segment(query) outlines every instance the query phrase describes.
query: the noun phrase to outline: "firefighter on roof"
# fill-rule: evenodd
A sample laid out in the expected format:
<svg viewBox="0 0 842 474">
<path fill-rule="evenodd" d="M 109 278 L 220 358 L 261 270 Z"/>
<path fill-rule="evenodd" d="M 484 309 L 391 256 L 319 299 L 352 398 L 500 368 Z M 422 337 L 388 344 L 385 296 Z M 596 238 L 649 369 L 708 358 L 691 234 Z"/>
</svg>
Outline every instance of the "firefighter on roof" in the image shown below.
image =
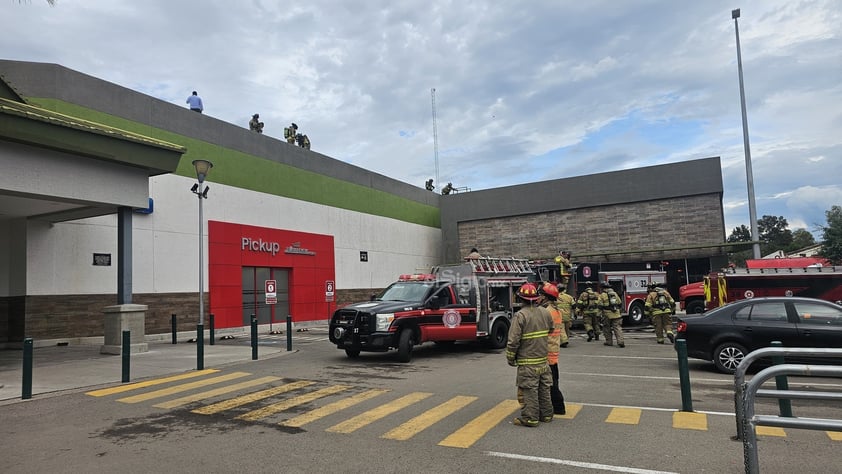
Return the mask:
<svg viewBox="0 0 842 474">
<path fill-rule="evenodd" d="M 603 325 L 605 332 L 605 340 L 604 345 L 609 346 L 613 346 L 613 339 L 616 338 L 618 347 L 625 348 L 622 326 L 622 319 L 621 310 L 623 306 L 621 298 L 612 287 L 608 286 L 600 296 L 600 304 L 603 316 Z"/>
<path fill-rule="evenodd" d="M 671 315 L 675 313 L 675 301 L 666 289 L 662 288 L 659 283 L 650 283 L 648 286 L 649 292 L 646 299 L 645 306 L 645 314 L 650 317 L 655 329 L 656 340 L 658 344 L 664 344 L 664 332 L 671 343 L 674 343 L 674 338 Z"/>
<path fill-rule="evenodd" d="M 586 282 L 587 289 L 581 293 L 576 303 L 577 309 L 582 314 L 585 329 L 588 335 L 587 343 L 595 339 L 598 341 L 601 332 L 600 328 L 601 320 L 601 309 L 599 305 L 599 293 L 593 290 L 593 282 Z"/>
<path fill-rule="evenodd" d="M 560 273 L 561 277 L 560 285 L 566 287 L 569 281 L 569 273 L 572 266 L 570 259 L 571 255 L 569 251 L 561 250 L 558 256 L 556 256 L 554 260 L 559 266 Z"/>
<path fill-rule="evenodd" d="M 520 417 L 513 419 L 515 425 L 534 427 L 538 426 L 539 421 L 548 422 L 552 421 L 553 411 L 551 396 L 552 377 L 548 363 L 548 336 L 553 327 L 553 321 L 549 311 L 534 304 L 540 298 L 534 283 L 524 283 L 515 294 L 525 303 L 523 307 L 515 313 L 509 333 L 505 354 L 508 364 L 517 368 L 516 384 L 522 395 L 523 404 Z"/>
</svg>

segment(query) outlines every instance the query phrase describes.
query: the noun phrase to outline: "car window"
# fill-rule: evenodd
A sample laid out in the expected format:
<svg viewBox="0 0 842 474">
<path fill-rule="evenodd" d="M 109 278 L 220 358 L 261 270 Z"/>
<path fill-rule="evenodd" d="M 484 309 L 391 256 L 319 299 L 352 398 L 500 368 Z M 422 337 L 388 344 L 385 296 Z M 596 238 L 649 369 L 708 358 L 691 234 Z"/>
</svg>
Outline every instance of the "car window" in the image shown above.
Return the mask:
<svg viewBox="0 0 842 474">
<path fill-rule="evenodd" d="M 813 303 L 793 303 L 799 318 L 799 323 L 803 324 L 818 325 L 842 325 L 842 313 L 835 308 L 829 306 Z"/>
<path fill-rule="evenodd" d="M 734 313 L 733 318 L 735 320 L 745 321 L 749 320 L 750 315 L 752 307 L 751 305 L 746 305 Z"/>
<path fill-rule="evenodd" d="M 751 310 L 749 320 L 757 322 L 787 322 L 787 313 L 785 304 L 783 302 L 777 303 L 761 303 L 751 305 Z"/>
</svg>

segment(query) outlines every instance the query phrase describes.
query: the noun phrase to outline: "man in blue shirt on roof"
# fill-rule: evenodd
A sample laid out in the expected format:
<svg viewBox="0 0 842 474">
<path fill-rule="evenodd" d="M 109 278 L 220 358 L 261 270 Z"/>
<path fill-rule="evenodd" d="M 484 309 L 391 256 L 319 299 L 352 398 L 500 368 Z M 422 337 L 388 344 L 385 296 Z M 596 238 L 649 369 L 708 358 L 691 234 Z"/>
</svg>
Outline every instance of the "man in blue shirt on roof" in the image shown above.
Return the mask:
<svg viewBox="0 0 842 474">
<path fill-rule="evenodd" d="M 193 91 L 191 96 L 187 97 L 186 103 L 189 104 L 190 110 L 195 112 L 202 113 L 203 107 L 202 99 L 198 96 L 196 91 Z"/>
</svg>

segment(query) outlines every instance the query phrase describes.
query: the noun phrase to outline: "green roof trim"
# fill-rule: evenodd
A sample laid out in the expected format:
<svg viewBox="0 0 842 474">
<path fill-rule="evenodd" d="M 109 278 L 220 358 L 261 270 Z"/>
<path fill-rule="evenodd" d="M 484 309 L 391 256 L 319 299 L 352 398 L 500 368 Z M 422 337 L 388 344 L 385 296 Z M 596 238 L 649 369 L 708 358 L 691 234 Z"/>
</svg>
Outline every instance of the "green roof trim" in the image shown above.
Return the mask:
<svg viewBox="0 0 842 474">
<path fill-rule="evenodd" d="M 199 140 L 56 99 L 27 97 L 29 102 L 45 109 L 53 110 L 61 114 L 97 124 L 103 124 L 128 133 L 153 138 L 161 142 L 187 148 L 174 174 L 187 177 L 196 177 L 191 160 L 212 157 L 214 168 L 207 181 L 265 193 L 363 213 L 385 217 L 440 229 L 440 211 L 438 207 L 421 203 L 386 192 L 312 172 Z"/>
</svg>

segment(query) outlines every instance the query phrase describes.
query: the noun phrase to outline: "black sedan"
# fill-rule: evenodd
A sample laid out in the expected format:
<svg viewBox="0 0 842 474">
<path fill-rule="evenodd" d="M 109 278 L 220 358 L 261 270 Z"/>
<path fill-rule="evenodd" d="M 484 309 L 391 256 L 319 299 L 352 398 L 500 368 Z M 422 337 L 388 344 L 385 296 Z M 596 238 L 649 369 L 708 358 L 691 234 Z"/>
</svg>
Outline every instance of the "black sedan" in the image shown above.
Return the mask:
<svg viewBox="0 0 842 474">
<path fill-rule="evenodd" d="M 736 301 L 701 315 L 689 315 L 680 318 L 677 323 L 677 337 L 685 339 L 689 357 L 712 361 L 720 372 L 733 373 L 746 354 L 757 349 L 771 346 L 772 341 L 780 341 L 784 347 L 811 347 L 842 348 L 842 306 L 823 300 L 799 297 L 763 297 Z"/>
</svg>

